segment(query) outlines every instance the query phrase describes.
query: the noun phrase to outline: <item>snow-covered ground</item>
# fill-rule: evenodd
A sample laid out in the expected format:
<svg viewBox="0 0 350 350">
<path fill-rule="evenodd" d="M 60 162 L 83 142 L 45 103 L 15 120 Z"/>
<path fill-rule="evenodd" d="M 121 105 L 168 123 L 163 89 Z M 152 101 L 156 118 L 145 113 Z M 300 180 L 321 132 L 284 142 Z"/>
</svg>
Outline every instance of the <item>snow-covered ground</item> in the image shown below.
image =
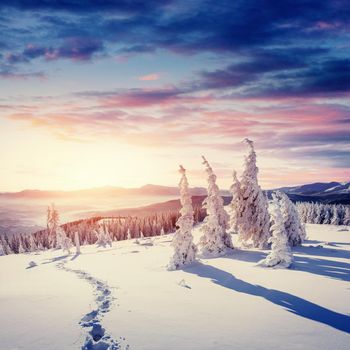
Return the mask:
<svg viewBox="0 0 350 350">
<path fill-rule="evenodd" d="M 308 241 L 301 247 L 294 249 L 295 264 L 288 270 L 257 267 L 256 263 L 267 254 L 263 251 L 253 250 L 237 250 L 231 255 L 213 259 L 205 259 L 183 270 L 170 272 L 165 269 L 172 253 L 171 236 L 158 237 L 151 240 L 145 239 L 138 244 L 134 240 L 114 243 L 112 248 L 82 247 L 82 254 L 66 256 L 60 251 L 48 251 L 37 254 L 23 254 L 0 257 L 0 350 L 7 350 L 50 350 L 81 349 L 84 344 L 86 349 L 103 350 L 107 349 L 164 350 L 180 349 L 185 350 L 263 349 L 276 350 L 348 349 L 350 340 L 350 262 L 350 231 L 340 231 L 340 227 L 325 225 L 307 225 Z M 35 261 L 37 265 L 28 269 L 29 261 Z M 194 236 L 198 240 L 198 228 Z"/>
</svg>

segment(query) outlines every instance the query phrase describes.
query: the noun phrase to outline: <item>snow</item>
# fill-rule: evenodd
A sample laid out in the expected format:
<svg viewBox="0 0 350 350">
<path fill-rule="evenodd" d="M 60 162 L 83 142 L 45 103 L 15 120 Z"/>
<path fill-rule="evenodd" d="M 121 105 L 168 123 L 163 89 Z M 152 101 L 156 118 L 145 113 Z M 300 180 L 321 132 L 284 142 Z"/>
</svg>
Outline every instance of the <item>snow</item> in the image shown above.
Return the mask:
<svg viewBox="0 0 350 350">
<path fill-rule="evenodd" d="M 350 231 L 339 231 L 339 226 L 307 224 L 306 229 L 308 238 L 301 247 L 293 248 L 294 262 L 291 269 L 269 269 L 258 267 L 256 263 L 267 255 L 268 251 L 235 249 L 232 254 L 213 259 L 204 259 L 182 270 L 167 271 L 166 266 L 172 253 L 171 234 L 149 239 L 139 239 L 139 245 L 133 240 L 114 242 L 111 248 L 99 248 L 94 245 L 81 247 L 82 254 L 66 256 L 61 250 L 53 250 L 37 253 L 0 256 L 0 276 L 1 280 L 0 297 L 0 349 L 50 350 L 81 349 L 89 336 L 91 325 L 84 327 L 84 323 L 96 319 L 93 334 L 101 335 L 100 328 L 105 329 L 105 342 L 117 346 L 109 348 L 154 350 L 175 349 L 189 350 L 270 349 L 306 349 L 310 350 L 347 349 L 350 339 L 349 294 L 350 268 Z M 108 307 L 104 309 L 104 289 L 108 298 Z M 194 238 L 199 241 L 199 227 L 195 227 Z M 38 265 L 27 268 L 32 261 Z"/>
</svg>

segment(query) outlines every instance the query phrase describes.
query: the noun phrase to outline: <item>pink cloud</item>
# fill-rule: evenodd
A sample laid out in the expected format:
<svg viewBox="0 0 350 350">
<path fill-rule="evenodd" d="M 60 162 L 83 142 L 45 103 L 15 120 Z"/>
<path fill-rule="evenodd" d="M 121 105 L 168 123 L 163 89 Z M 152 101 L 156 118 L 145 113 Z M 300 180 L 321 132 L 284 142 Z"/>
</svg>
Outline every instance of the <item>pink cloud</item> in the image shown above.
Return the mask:
<svg viewBox="0 0 350 350">
<path fill-rule="evenodd" d="M 160 75 L 157 73 L 153 73 L 151 74 L 150 74 L 138 77 L 138 80 L 145 81 L 155 81 L 160 79 Z"/>
</svg>

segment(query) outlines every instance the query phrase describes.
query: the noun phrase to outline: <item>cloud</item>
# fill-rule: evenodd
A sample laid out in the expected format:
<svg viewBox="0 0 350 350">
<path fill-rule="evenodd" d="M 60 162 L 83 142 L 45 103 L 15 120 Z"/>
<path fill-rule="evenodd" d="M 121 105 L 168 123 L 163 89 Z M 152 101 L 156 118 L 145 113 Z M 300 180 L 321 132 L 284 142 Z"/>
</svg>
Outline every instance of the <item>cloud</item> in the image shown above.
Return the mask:
<svg viewBox="0 0 350 350">
<path fill-rule="evenodd" d="M 146 1 L 140 0 L 135 0 L 131 1 L 127 0 L 116 0 L 118 1 L 110 0 L 105 1 L 85 0 L 58 0 L 54 1 L 40 0 L 29 1 L 25 0 L 18 0 L 14 1 L 8 0 L 3 0 L 0 4 L 0 8 L 12 8 L 29 11 L 36 10 L 42 10 L 65 11 L 75 13 L 99 12 L 114 11 L 121 13 L 137 13 L 149 10 L 149 9 L 162 6 L 170 2 L 166 0 L 162 1 L 156 0 L 150 0 Z"/>
<path fill-rule="evenodd" d="M 153 73 L 151 74 L 150 74 L 138 77 L 138 80 L 145 81 L 155 81 L 160 79 L 160 75 L 157 73 Z"/>
<path fill-rule="evenodd" d="M 66 58 L 76 61 L 87 61 L 92 59 L 95 54 L 104 50 L 103 42 L 94 38 L 80 37 L 72 37 L 67 39 L 57 48 L 38 46 L 32 44 L 28 44 L 22 53 L 14 54 L 7 54 L 6 57 L 7 64 L 29 62 L 34 59 L 41 57 L 45 58 L 47 60 L 54 60 Z"/>
<path fill-rule="evenodd" d="M 0 80 L 2 79 L 17 80 L 25 80 L 33 78 L 40 79 L 46 79 L 47 77 L 45 73 L 40 71 L 35 72 L 31 71 L 20 71 L 17 69 L 13 67 L 6 65 L 1 65 L 0 63 Z"/>
</svg>

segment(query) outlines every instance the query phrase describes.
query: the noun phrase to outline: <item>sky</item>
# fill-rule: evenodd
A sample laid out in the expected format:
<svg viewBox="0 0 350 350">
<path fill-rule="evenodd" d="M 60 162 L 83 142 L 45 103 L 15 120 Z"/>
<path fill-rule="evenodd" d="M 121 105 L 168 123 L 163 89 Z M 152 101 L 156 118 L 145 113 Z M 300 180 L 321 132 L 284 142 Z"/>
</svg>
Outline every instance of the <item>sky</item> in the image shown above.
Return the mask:
<svg viewBox="0 0 350 350">
<path fill-rule="evenodd" d="M 206 186 L 206 179 L 200 155 L 205 155 L 217 174 L 219 185 L 228 189 L 234 168 L 240 174 L 247 150 L 242 140 L 247 137 L 254 140 L 260 172 L 260 183 L 264 189 L 314 182 L 350 181 L 350 4 L 348 0 L 321 1 L 317 0 L 238 0 L 234 1 L 192 0 L 135 0 L 102 1 L 86 0 L 1 0 L 0 8 L 0 191 L 16 191 L 26 189 L 43 189 L 66 190 L 106 186 L 138 187 L 148 183 L 175 186 L 179 181 L 178 164 L 187 168 L 190 186 Z"/>
</svg>

